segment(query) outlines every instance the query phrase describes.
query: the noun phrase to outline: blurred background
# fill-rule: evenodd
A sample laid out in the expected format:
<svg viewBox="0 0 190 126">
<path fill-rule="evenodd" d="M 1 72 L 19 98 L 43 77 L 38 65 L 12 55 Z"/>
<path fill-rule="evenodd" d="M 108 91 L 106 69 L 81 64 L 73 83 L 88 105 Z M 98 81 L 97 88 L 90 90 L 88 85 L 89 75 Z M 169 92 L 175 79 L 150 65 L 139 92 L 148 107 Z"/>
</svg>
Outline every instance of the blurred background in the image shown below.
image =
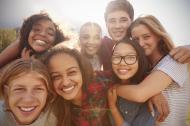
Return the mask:
<svg viewBox="0 0 190 126">
<path fill-rule="evenodd" d="M 64 33 L 69 35 L 76 39 L 78 35 L 78 31 L 81 25 L 86 22 L 89 21 L 97 22 L 102 27 L 103 31 L 103 35 L 108 35 L 105 25 L 104 17 L 104 13 L 107 3 L 112 0 L 0 0 L 0 51 L 4 49 L 11 42 L 16 39 L 17 36 L 24 19 L 28 17 L 33 14 L 43 11 L 47 12 L 62 28 Z M 190 1 L 188 0 L 133 0 L 129 0 L 134 7 L 135 13 L 135 18 L 141 15 L 151 14 L 155 16 L 159 19 L 173 39 L 177 46 L 182 45 L 190 44 L 190 25 L 189 27 L 190 19 L 189 9 Z"/>
</svg>

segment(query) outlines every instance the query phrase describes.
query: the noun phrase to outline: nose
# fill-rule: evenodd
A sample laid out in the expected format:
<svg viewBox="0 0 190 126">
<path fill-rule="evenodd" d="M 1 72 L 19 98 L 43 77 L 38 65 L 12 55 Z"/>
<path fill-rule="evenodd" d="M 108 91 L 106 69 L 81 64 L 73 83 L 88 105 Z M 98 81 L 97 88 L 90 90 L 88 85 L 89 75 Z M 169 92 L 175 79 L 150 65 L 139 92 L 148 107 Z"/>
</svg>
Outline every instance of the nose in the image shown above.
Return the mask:
<svg viewBox="0 0 190 126">
<path fill-rule="evenodd" d="M 39 33 L 41 36 L 45 36 L 46 35 L 46 31 L 42 29 Z"/>
<path fill-rule="evenodd" d="M 142 48 L 145 44 L 145 42 L 141 39 L 139 39 L 139 44 Z"/>
<path fill-rule="evenodd" d="M 87 43 L 89 44 L 93 44 L 94 40 L 93 38 L 90 38 Z"/>
<path fill-rule="evenodd" d="M 63 76 L 63 80 L 62 83 L 64 86 L 68 86 L 70 84 L 70 80 L 69 77 L 65 76 L 64 78 Z"/>
<path fill-rule="evenodd" d="M 124 62 L 124 58 L 122 58 L 120 64 L 121 65 L 126 65 L 125 60 Z"/>
<path fill-rule="evenodd" d="M 121 27 L 121 23 L 118 21 L 116 21 L 115 26 L 116 28 L 120 28 Z"/>
<path fill-rule="evenodd" d="M 35 98 L 34 99 L 34 94 L 31 92 L 27 92 L 23 97 L 23 99 L 22 100 L 26 103 L 33 103 Z"/>
</svg>

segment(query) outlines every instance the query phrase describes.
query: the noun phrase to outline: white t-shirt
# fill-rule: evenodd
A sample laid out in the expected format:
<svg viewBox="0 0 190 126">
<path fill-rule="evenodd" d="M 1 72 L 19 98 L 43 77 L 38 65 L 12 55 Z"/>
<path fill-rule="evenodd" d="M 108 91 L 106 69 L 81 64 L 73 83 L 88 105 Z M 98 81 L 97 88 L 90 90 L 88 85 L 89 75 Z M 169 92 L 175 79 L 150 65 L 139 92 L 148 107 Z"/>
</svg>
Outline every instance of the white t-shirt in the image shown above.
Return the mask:
<svg viewBox="0 0 190 126">
<path fill-rule="evenodd" d="M 181 64 L 172 59 L 169 55 L 167 55 L 154 67 L 153 71 L 155 70 L 159 70 L 165 73 L 172 78 L 173 82 L 163 91 L 163 93 L 166 97 L 168 101 L 170 112 L 170 113 L 164 122 L 159 124 L 161 126 L 186 126 L 186 123 L 185 125 L 188 109 L 189 104 L 190 106 L 190 79 L 189 75 L 188 66 L 187 64 Z"/>
</svg>

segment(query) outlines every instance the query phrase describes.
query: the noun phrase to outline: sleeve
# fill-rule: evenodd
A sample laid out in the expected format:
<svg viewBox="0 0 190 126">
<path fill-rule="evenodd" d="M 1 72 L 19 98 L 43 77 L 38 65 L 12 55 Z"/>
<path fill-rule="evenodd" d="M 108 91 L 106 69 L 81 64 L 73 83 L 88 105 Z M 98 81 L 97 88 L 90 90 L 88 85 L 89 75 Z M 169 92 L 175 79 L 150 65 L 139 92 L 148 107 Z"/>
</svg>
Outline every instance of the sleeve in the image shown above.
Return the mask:
<svg viewBox="0 0 190 126">
<path fill-rule="evenodd" d="M 124 126 L 132 126 L 127 122 L 126 121 L 121 125 Z"/>
<path fill-rule="evenodd" d="M 179 86 L 183 86 L 183 85 L 185 81 L 188 77 L 189 74 L 188 69 L 188 64 L 183 64 L 179 63 L 173 59 L 170 55 L 165 56 L 158 64 L 157 64 L 153 70 L 153 71 L 158 70 L 159 70 L 165 73 L 172 78 L 172 80 L 178 84 Z"/>
</svg>

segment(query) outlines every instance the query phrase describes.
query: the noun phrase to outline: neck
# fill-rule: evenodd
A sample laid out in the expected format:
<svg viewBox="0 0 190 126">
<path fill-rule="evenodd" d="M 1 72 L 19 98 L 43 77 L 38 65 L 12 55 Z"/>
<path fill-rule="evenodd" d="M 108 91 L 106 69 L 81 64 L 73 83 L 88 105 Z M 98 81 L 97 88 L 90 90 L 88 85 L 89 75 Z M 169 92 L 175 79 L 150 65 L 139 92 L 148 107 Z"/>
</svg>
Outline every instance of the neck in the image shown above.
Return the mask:
<svg viewBox="0 0 190 126">
<path fill-rule="evenodd" d="M 151 66 L 155 66 L 162 58 L 164 55 L 159 52 L 160 51 L 155 51 L 155 52 L 148 56 L 148 57 L 149 62 L 150 60 Z"/>
<path fill-rule="evenodd" d="M 130 83 L 129 79 L 125 80 L 121 80 L 121 84 L 129 85 L 128 84 Z"/>
<path fill-rule="evenodd" d="M 82 104 L 82 89 L 81 89 L 73 100 L 71 101 L 73 104 L 81 106 Z"/>
</svg>

